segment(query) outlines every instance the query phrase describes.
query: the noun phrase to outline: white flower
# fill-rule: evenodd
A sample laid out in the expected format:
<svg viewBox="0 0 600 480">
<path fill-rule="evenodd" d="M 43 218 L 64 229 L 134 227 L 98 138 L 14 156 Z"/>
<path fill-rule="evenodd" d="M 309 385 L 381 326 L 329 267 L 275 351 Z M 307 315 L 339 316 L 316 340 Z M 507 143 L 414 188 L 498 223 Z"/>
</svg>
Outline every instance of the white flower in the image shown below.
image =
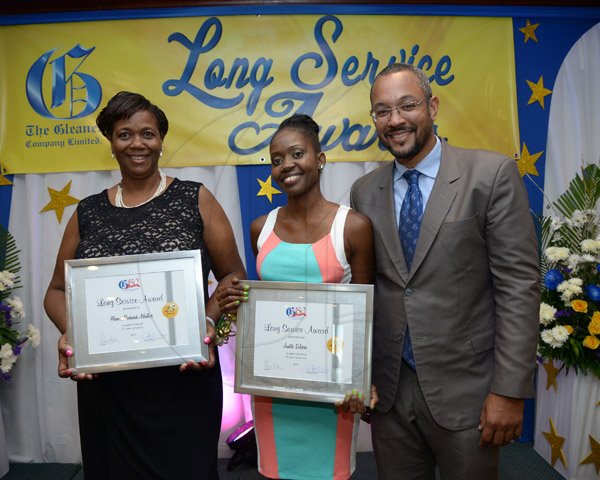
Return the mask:
<svg viewBox="0 0 600 480">
<path fill-rule="evenodd" d="M 10 306 L 12 311 L 11 312 L 11 316 L 18 318 L 25 318 L 25 313 L 23 303 L 19 297 L 11 297 L 5 300 L 6 304 Z"/>
<path fill-rule="evenodd" d="M 8 373 L 11 369 L 17 359 L 13 352 L 12 347 L 9 343 L 4 343 L 0 349 L 0 370 L 4 373 Z"/>
<path fill-rule="evenodd" d="M 540 312 L 539 310 L 540 318 L 540 323 L 545 326 L 551 323 L 555 318 L 555 314 L 557 311 L 557 309 L 543 302 L 540 305 Z"/>
<path fill-rule="evenodd" d="M 582 259 L 581 255 L 577 254 L 578 253 L 574 253 L 570 255 L 569 255 L 568 259 L 567 266 L 570 270 L 575 271 L 577 268 Z"/>
<path fill-rule="evenodd" d="M 570 254 L 569 248 L 563 247 L 548 247 L 545 252 L 546 257 L 551 261 L 555 262 L 564 260 L 568 258 Z"/>
<path fill-rule="evenodd" d="M 598 263 L 598 261 L 597 257 L 588 253 L 584 254 L 582 254 L 580 258 L 582 264 L 583 263 Z"/>
<path fill-rule="evenodd" d="M 16 274 L 7 270 L 3 270 L 5 271 L 0 271 L 0 291 L 4 291 L 7 289 L 13 288 L 14 286 L 14 281 L 16 277 Z"/>
<path fill-rule="evenodd" d="M 600 240 L 588 239 L 581 241 L 581 248 L 583 252 L 598 253 L 600 253 Z"/>
<path fill-rule="evenodd" d="M 560 325 L 550 329 L 546 329 L 541 332 L 541 336 L 542 340 L 553 348 L 558 348 L 564 345 L 567 340 L 569 336 L 569 332 L 566 327 Z"/>
<path fill-rule="evenodd" d="M 582 293 L 582 289 L 583 281 L 579 278 L 575 277 L 564 281 L 557 286 L 557 291 L 561 294 L 561 298 L 566 304 L 574 296 Z"/>
<path fill-rule="evenodd" d="M 560 229 L 564 223 L 562 220 L 556 217 L 552 217 L 551 222 L 550 228 L 553 233 Z"/>
<path fill-rule="evenodd" d="M 17 359 L 17 357 L 13 355 L 13 357 L 9 358 L 3 358 L 0 362 L 0 369 L 4 374 L 9 373 Z"/>
<path fill-rule="evenodd" d="M 569 220 L 569 224 L 575 227 L 583 227 L 588 221 L 594 219 L 594 212 L 590 210 L 575 210 L 572 215 L 571 219 Z"/>
<path fill-rule="evenodd" d="M 0 357 L 1 359 L 9 357 L 13 355 L 12 345 L 8 343 L 4 343 L 0 349 Z"/>
<path fill-rule="evenodd" d="M 28 339 L 31 343 L 34 348 L 37 348 L 40 344 L 41 335 L 39 330 L 31 324 L 29 324 L 27 328 L 26 335 Z"/>
</svg>

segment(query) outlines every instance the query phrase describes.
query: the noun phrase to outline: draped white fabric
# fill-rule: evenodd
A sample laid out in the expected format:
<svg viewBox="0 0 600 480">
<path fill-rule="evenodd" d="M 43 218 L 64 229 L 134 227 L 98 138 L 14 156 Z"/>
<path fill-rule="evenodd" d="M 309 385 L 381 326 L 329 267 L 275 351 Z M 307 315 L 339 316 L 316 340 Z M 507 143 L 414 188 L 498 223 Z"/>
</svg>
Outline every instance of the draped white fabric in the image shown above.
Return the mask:
<svg viewBox="0 0 600 480">
<path fill-rule="evenodd" d="M 546 199 L 545 205 L 555 200 L 566 190 L 570 181 L 576 174 L 581 172 L 581 166 L 587 164 L 600 163 L 600 96 L 597 89 L 600 81 L 600 23 L 581 36 L 564 59 L 555 82 L 552 95 L 547 142 L 544 192 Z"/>
<path fill-rule="evenodd" d="M 0 478 L 4 476 L 9 470 L 9 463 L 6 444 L 6 440 L 4 432 L 4 427 L 3 422 L 2 415 L 0 415 Z"/>
<path fill-rule="evenodd" d="M 546 205 L 560 196 L 576 173 L 581 173 L 581 165 L 600 162 L 600 97 L 597 93 L 600 77 L 600 24 L 597 24 L 582 36 L 567 55 L 559 71 L 553 90 L 549 124 L 545 181 Z M 542 432 L 550 432 L 550 419 L 552 419 L 558 435 L 565 438 L 563 452 L 567 461 L 566 468 L 559 460 L 555 464 L 555 469 L 566 478 L 573 480 L 598 479 L 594 464 L 579 464 L 590 452 L 589 434 L 600 442 L 600 409 L 596 404 L 600 398 L 600 381 L 593 376 L 577 375 L 573 370 L 566 377 L 564 369 L 557 377 L 558 391 L 546 390 L 546 371 L 538 367 L 538 381 L 536 401 L 535 448 L 550 464 L 552 458 L 550 446 Z M 556 367 L 560 366 L 560 362 L 555 362 Z"/>
<path fill-rule="evenodd" d="M 72 179 L 70 195 L 80 199 L 114 185 L 120 178 L 120 171 L 88 172 L 16 175 L 14 181 L 9 229 L 14 236 L 20 249 L 22 289 L 15 293 L 22 298 L 26 311 L 25 323 L 33 323 L 42 333 L 42 343 L 37 350 L 27 348 L 13 369 L 13 381 L 2 386 L 0 393 L 8 453 L 12 462 L 81 462 L 80 454 L 75 383 L 57 376 L 57 356 L 56 343 L 60 335 L 43 310 L 43 297 L 53 271 L 57 253 L 66 223 L 75 209 L 74 205 L 66 208 L 60 225 L 54 211 L 39 213 L 49 200 L 47 186 L 59 191 Z M 235 166 L 164 169 L 167 174 L 182 179 L 200 181 L 214 194 L 224 209 L 233 227 L 240 255 L 244 258 L 242 224 Z M 234 342 L 220 348 L 225 392 L 222 432 L 219 448 L 221 457 L 230 453 L 224 439 L 238 426 L 246 421 L 248 411 L 241 395 L 233 394 Z M 377 163 L 327 164 L 322 176 L 322 187 L 325 197 L 333 201 L 347 204 L 350 187 L 354 180 L 376 167 Z M 369 450 L 371 446 L 368 426 L 362 422 L 359 444 L 359 450 Z"/>
<path fill-rule="evenodd" d="M 596 404 L 600 398 L 600 381 L 595 377 L 588 375 L 577 375 L 572 369 L 567 376 L 565 368 L 557 376 L 557 391 L 552 387 L 546 389 L 547 373 L 541 365 L 538 369 L 538 382 L 536 396 L 536 406 L 535 437 L 534 448 L 548 463 L 552 463 L 552 452 L 550 444 L 543 433 L 552 433 L 550 422 L 551 418 L 557 434 L 565 439 L 562 450 L 566 463 L 566 467 L 559 458 L 554 465 L 555 470 L 568 480 L 593 480 L 599 478 L 593 463 L 580 464 L 591 452 L 589 434 L 600 442 L 600 408 Z M 562 362 L 554 361 L 554 366 L 559 369 Z"/>
</svg>

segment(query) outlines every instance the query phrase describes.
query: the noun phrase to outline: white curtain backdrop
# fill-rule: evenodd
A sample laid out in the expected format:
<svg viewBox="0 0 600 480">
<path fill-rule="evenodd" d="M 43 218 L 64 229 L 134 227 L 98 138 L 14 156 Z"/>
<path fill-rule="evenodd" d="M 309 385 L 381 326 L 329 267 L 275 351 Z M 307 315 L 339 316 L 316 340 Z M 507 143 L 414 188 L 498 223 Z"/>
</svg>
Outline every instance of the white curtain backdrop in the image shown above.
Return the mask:
<svg viewBox="0 0 600 480">
<path fill-rule="evenodd" d="M 542 432 L 551 433 L 550 418 L 558 435 L 565 439 L 562 450 L 566 463 L 566 467 L 559 458 L 554 465 L 555 470 L 568 480 L 597 480 L 599 476 L 596 472 L 594 464 L 581 464 L 591 451 L 589 435 L 593 436 L 596 440 L 600 440 L 600 408 L 596 406 L 600 395 L 600 380 L 590 375 L 577 375 L 572 369 L 567 376 L 565 368 L 557 376 L 557 391 L 552 387 L 546 390 L 547 374 L 543 367 L 538 366 L 538 381 L 536 394 L 535 449 L 547 462 L 551 464 L 552 458 L 552 449 Z M 559 369 L 563 363 L 554 360 L 554 366 Z"/>
<path fill-rule="evenodd" d="M 560 69 L 553 89 L 548 130 L 544 190 L 546 198 L 545 206 L 558 198 L 565 190 L 576 173 L 580 173 L 582 164 L 600 163 L 600 96 L 597 91 L 600 84 L 600 24 L 597 24 L 580 37 L 567 55 Z"/>
<path fill-rule="evenodd" d="M 0 388 L 0 397 L 9 459 L 14 462 L 44 462 L 77 463 L 81 461 L 79 442 L 75 382 L 57 377 L 57 349 L 58 332 L 43 310 L 43 298 L 54 268 L 57 253 L 66 223 L 75 209 L 75 205 L 66 208 L 60 225 L 54 211 L 39 213 L 49 200 L 47 186 L 59 191 L 72 179 L 70 195 L 80 199 L 114 185 L 120 178 L 120 171 L 15 175 L 9 229 L 15 238 L 20 250 L 22 289 L 15 293 L 23 300 L 27 316 L 23 324 L 31 323 L 41 330 L 42 342 L 37 350 L 27 348 L 12 370 L 13 380 Z M 233 227 L 240 255 L 244 258 L 242 226 L 235 166 L 164 169 L 167 174 L 182 179 L 200 181 L 214 194 L 226 212 Z M 233 393 L 234 341 L 220 349 L 225 393 L 222 432 L 219 448 L 220 456 L 227 456 L 231 453 L 225 443 L 227 436 L 248 418 L 244 397 Z M 327 199 L 348 205 L 349 190 L 354 180 L 376 167 L 377 163 L 329 163 L 322 174 L 322 189 Z M 358 450 L 371 450 L 369 426 L 362 421 Z"/>
<path fill-rule="evenodd" d="M 600 81 L 600 23 L 582 36 L 567 55 L 560 69 L 553 89 L 549 123 L 545 180 L 546 207 L 563 193 L 576 173 L 581 173 L 582 164 L 600 163 L 600 97 L 597 92 Z M 580 463 L 590 452 L 589 434 L 600 440 L 600 409 L 596 405 L 600 396 L 600 381 L 590 375 L 577 375 L 573 370 L 566 377 L 564 370 L 557 377 L 558 393 L 552 388 L 546 390 L 546 371 L 542 368 L 538 368 L 534 449 L 547 461 L 551 463 L 551 447 L 542 432 L 550 432 L 549 418 L 551 418 L 559 435 L 565 438 L 563 452 L 567 461 L 566 467 L 558 460 L 554 468 L 566 478 L 571 480 L 598 479 L 594 465 Z M 560 362 L 555 362 L 555 366 L 560 366 Z"/>
</svg>

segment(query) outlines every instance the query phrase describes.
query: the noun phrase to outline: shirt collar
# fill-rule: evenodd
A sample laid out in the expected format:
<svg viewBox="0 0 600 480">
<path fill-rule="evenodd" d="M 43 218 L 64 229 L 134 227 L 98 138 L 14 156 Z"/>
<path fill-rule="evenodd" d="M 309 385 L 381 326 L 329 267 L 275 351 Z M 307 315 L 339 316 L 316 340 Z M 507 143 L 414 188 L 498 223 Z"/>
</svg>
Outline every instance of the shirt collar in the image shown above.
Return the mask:
<svg viewBox="0 0 600 480">
<path fill-rule="evenodd" d="M 436 136 L 436 143 L 434 147 L 419 163 L 415 169 L 423 175 L 435 179 L 439 170 L 441 158 L 441 140 Z M 395 167 L 394 172 L 394 182 L 400 179 L 404 173 L 408 170 L 405 166 L 401 165 L 398 161 L 394 160 Z"/>
</svg>

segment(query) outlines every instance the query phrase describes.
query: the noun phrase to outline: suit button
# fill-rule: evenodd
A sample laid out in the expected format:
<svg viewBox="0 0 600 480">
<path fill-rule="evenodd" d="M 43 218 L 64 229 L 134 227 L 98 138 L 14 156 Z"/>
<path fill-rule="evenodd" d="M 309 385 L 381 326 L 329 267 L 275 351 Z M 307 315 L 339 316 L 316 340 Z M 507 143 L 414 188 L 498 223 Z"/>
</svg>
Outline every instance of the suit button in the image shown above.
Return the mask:
<svg viewBox="0 0 600 480">
<path fill-rule="evenodd" d="M 406 288 L 404 292 L 407 297 L 412 295 L 413 292 L 411 288 Z"/>
<path fill-rule="evenodd" d="M 396 337 L 398 341 L 402 341 L 403 339 L 403 334 L 399 333 L 396 336 Z"/>
</svg>

